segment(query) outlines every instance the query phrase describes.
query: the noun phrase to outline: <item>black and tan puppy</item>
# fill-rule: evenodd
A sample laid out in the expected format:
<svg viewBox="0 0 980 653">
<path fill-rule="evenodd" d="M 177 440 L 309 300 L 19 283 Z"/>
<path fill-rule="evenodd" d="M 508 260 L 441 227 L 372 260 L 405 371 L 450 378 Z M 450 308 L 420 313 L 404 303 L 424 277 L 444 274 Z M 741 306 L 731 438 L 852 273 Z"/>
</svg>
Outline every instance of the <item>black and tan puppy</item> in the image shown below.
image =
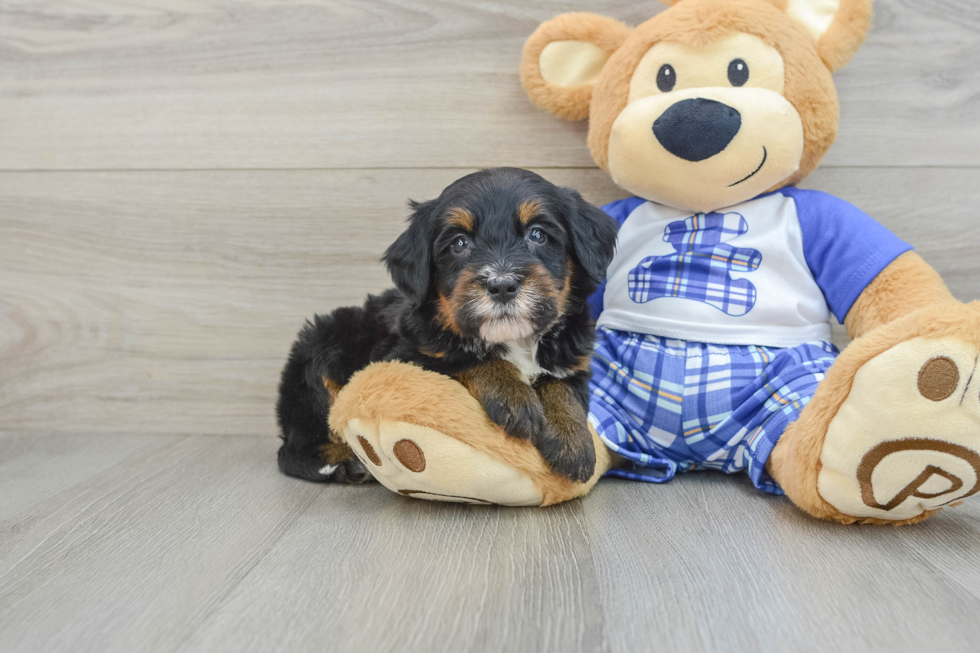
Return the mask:
<svg viewBox="0 0 980 653">
<path fill-rule="evenodd" d="M 341 308 L 326 316 L 317 316 L 302 329 L 283 370 L 277 411 L 284 442 L 278 455 L 281 472 L 310 480 L 356 483 L 370 480 L 370 474 L 339 435 L 327 429 L 331 401 L 354 373 L 375 361 L 400 360 L 457 378 L 482 403 L 490 418 L 512 436 L 529 439 L 555 471 L 579 482 L 592 476 L 596 457 L 586 420 L 594 325 L 586 301 L 603 277 L 614 252 L 616 230 L 610 218 L 571 189 L 557 187 L 532 172 L 507 167 L 476 172 L 453 183 L 435 200 L 414 204 L 409 228 L 389 247 L 383 259 L 397 288 L 369 298 L 363 307 Z"/>
</svg>

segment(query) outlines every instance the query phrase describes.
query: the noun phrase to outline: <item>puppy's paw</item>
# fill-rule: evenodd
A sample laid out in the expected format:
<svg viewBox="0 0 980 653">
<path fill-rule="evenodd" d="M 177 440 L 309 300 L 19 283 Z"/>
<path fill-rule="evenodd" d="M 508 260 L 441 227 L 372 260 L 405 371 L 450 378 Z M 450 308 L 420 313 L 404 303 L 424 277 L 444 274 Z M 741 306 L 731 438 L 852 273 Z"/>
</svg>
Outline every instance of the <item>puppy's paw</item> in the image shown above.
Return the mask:
<svg viewBox="0 0 980 653">
<path fill-rule="evenodd" d="M 548 423 L 541 437 L 535 444 L 542 456 L 555 473 L 565 476 L 574 482 L 586 482 L 594 475 L 596 464 L 596 454 L 592 437 L 585 422 L 571 424 L 565 423 Z"/>
<path fill-rule="evenodd" d="M 285 445 L 281 447 L 278 453 L 279 468 L 284 474 L 314 482 L 325 483 L 362 484 L 374 479 L 363 463 L 357 458 L 346 444 L 329 443 L 318 448 L 299 451 L 290 449 Z"/>
<path fill-rule="evenodd" d="M 325 465 L 318 470 L 320 474 L 326 476 L 326 482 L 332 482 L 346 484 L 361 484 L 373 481 L 373 477 L 364 464 L 356 458 L 352 459 L 330 465 Z"/>
<path fill-rule="evenodd" d="M 514 386 L 507 392 L 492 395 L 484 398 L 482 402 L 487 413 L 491 420 L 500 426 L 510 435 L 517 438 L 533 440 L 537 439 L 545 428 L 545 419 L 544 408 L 534 391 L 528 386 Z"/>
</svg>

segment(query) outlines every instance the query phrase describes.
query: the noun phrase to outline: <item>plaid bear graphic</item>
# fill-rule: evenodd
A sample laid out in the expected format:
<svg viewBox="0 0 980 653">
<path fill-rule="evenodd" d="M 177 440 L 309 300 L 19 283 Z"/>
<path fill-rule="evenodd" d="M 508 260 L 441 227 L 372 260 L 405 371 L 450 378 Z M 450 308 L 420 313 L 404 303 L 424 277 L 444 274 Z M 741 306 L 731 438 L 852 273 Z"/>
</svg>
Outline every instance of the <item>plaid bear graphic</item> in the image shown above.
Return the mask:
<svg viewBox="0 0 980 653">
<path fill-rule="evenodd" d="M 674 246 L 677 253 L 665 256 L 653 256 L 643 259 L 628 275 L 628 289 L 630 298 L 637 303 L 645 303 L 661 297 L 675 297 L 703 302 L 735 317 L 745 315 L 754 307 L 757 297 L 756 287 L 746 279 L 731 279 L 730 272 L 752 272 L 761 265 L 762 253 L 754 249 L 733 247 L 726 243 L 748 232 L 749 226 L 744 217 L 737 213 L 710 213 L 697 215 L 671 223 L 666 227 L 663 239 Z"/>
</svg>

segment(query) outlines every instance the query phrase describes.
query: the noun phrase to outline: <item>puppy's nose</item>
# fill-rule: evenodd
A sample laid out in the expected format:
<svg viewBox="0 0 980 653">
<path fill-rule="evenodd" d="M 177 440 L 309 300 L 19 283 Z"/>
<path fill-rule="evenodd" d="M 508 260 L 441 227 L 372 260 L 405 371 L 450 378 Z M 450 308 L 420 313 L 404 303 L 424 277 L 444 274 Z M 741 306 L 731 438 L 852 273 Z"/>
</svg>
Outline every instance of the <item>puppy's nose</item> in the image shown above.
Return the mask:
<svg viewBox="0 0 980 653">
<path fill-rule="evenodd" d="M 659 118 L 654 122 L 653 131 L 657 139 L 667 151 L 684 160 L 695 162 L 703 161 L 725 150 L 740 130 L 741 124 L 741 115 L 737 110 L 720 102 L 703 98 L 696 98 L 681 101 L 673 105 Z"/>
<path fill-rule="evenodd" d="M 488 280 L 485 285 L 487 291 L 493 300 L 502 303 L 506 303 L 512 300 L 516 296 L 519 286 L 519 281 L 514 277 L 508 276 L 506 277 L 495 277 Z"/>
</svg>

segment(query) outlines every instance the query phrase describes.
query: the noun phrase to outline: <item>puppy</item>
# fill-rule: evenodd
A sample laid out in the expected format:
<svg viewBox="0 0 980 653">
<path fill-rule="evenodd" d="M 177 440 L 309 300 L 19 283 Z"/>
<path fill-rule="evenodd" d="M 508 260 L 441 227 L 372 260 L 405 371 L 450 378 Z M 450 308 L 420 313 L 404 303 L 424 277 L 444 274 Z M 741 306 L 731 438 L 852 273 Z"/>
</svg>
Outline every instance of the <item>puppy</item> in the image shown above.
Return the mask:
<svg viewBox="0 0 980 653">
<path fill-rule="evenodd" d="M 341 308 L 307 323 L 298 336 L 282 374 L 277 412 L 284 442 L 277 455 L 281 472 L 313 481 L 357 483 L 372 479 L 367 469 L 340 436 L 327 428 L 330 404 L 352 375 L 372 362 L 398 360 L 457 378 L 509 435 L 531 441 L 554 471 L 578 482 L 591 478 L 595 465 L 595 449 L 587 426 L 588 388 L 594 331 L 586 300 L 602 280 L 615 250 L 616 230 L 611 218 L 570 189 L 557 187 L 533 172 L 510 168 L 483 170 L 454 181 L 436 200 L 413 204 L 409 227 L 387 250 L 383 259 L 397 288 L 369 297 L 363 307 Z"/>
</svg>

